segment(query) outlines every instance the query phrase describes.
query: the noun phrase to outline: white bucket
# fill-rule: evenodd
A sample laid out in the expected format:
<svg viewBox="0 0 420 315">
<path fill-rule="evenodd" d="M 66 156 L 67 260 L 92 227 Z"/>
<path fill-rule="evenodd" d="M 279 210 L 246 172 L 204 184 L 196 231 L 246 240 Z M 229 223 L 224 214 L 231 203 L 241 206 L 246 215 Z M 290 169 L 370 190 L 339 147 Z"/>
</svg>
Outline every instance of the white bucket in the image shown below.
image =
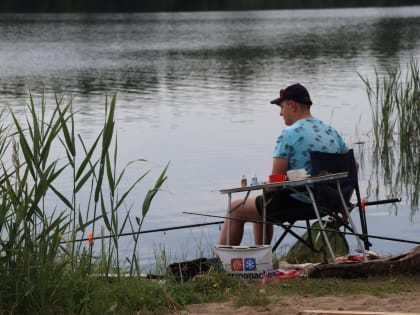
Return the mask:
<svg viewBox="0 0 420 315">
<path fill-rule="evenodd" d="M 272 245 L 250 246 L 237 246 L 217 245 L 216 249 L 223 265 L 224 270 L 232 276 L 251 279 L 261 279 L 263 276 L 265 271 L 272 269 Z"/>
</svg>

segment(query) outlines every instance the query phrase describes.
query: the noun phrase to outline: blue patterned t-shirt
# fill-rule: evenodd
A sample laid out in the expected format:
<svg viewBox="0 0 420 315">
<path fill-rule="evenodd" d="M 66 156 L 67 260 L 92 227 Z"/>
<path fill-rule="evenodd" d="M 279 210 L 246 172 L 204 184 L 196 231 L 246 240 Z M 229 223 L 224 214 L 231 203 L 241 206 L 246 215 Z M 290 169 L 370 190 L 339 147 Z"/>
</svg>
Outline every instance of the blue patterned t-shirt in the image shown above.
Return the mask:
<svg viewBox="0 0 420 315">
<path fill-rule="evenodd" d="M 277 140 L 274 151 L 273 157 L 280 158 L 284 158 L 288 159 L 288 169 L 300 169 L 304 168 L 309 175 L 311 172 L 310 155 L 309 151 L 318 151 L 330 153 L 340 153 L 347 150 L 346 144 L 337 131 L 317 118 L 308 118 L 306 119 L 300 119 L 293 124 L 283 129 Z"/>
</svg>

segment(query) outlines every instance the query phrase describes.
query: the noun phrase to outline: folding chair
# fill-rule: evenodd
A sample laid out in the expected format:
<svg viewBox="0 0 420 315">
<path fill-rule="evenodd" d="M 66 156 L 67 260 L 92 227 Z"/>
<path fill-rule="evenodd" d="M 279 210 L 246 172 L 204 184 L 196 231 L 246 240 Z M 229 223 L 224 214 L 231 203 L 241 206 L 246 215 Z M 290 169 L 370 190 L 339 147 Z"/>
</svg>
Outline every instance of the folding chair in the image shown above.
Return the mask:
<svg viewBox="0 0 420 315">
<path fill-rule="evenodd" d="M 344 227 L 357 234 L 353 220 L 350 216 L 350 211 L 356 206 L 359 211 L 362 232 L 363 236 L 356 236 L 359 247 L 368 250 L 370 246 L 367 236 L 367 226 L 365 213 L 361 198 L 359 189 L 356 165 L 353 150 L 347 152 L 338 154 L 315 151 L 310 151 L 311 167 L 311 176 L 318 176 L 337 173 L 347 172 L 348 176 L 344 178 L 321 182 L 313 183 L 312 190 L 321 219 L 326 216 L 335 221 L 337 228 Z M 280 225 L 284 230 L 273 247 L 274 252 L 288 234 L 293 236 L 309 248 L 314 252 L 319 252 L 316 248 L 310 232 L 310 220 L 317 219 L 315 215 L 311 217 L 305 218 L 309 239 L 304 239 L 292 229 L 297 221 L 295 221 Z M 356 205 L 351 205 L 350 199 L 354 191 L 356 195 L 357 201 Z M 323 229 L 327 228 L 323 219 L 318 225 Z M 323 240 L 325 245 L 329 245 L 327 239 Z"/>
</svg>

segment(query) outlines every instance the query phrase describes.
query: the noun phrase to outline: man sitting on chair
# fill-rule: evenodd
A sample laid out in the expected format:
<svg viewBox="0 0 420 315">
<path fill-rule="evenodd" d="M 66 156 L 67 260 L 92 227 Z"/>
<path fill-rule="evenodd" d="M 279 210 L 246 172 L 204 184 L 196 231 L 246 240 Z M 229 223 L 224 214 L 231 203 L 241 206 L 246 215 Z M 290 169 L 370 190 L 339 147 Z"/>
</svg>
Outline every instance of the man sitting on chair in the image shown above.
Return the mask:
<svg viewBox="0 0 420 315">
<path fill-rule="evenodd" d="M 270 103 L 280 106 L 280 116 L 282 116 L 287 127 L 283 129 L 276 142 L 273 157 L 272 174 L 284 174 L 291 169 L 305 169 L 307 173 L 311 174 L 310 151 L 318 151 L 332 153 L 345 153 L 348 149 L 343 139 L 335 129 L 318 119 L 313 117 L 310 110 L 312 103 L 309 93 L 305 87 L 298 83 L 280 90 L 280 97 L 275 99 Z M 312 204 L 306 200 L 301 195 L 294 193 L 287 189 L 277 189 L 265 193 L 269 201 L 266 207 L 267 213 L 267 220 L 273 222 L 287 222 L 314 217 L 314 210 Z M 261 195 L 256 197 L 249 197 L 244 204 L 242 199 L 234 200 L 231 205 L 231 218 L 230 241 L 230 245 L 240 245 L 245 221 L 262 221 L 263 197 Z M 254 223 L 254 243 L 261 246 L 263 238 L 263 228 L 261 223 Z M 225 221 L 220 236 L 219 245 L 227 245 L 227 222 Z M 271 243 L 273 232 L 273 224 L 267 224 L 267 244 Z"/>
</svg>

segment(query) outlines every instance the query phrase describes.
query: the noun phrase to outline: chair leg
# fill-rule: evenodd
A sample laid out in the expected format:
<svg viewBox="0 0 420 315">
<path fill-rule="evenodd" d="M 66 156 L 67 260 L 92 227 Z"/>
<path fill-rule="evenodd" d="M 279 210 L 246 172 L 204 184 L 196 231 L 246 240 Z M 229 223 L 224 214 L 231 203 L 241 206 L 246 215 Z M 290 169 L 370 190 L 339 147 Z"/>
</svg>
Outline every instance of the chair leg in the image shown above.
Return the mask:
<svg viewBox="0 0 420 315">
<path fill-rule="evenodd" d="M 322 253 L 323 264 L 324 263 L 328 263 L 328 259 L 327 248 L 326 244 L 322 236 L 321 237 L 323 240 L 323 246 L 322 244 L 319 250 L 316 249 L 314 239 L 313 241 L 312 234 L 312 229 L 309 220 L 306 220 L 307 230 L 309 234 L 309 240 L 311 247 L 310 247 L 313 252 L 316 253 Z M 321 231 L 318 232 L 321 233 Z"/>
<path fill-rule="evenodd" d="M 289 233 L 299 241 L 301 242 L 310 249 L 314 252 L 318 252 L 315 247 L 314 243 L 311 236 L 310 229 L 309 220 L 307 220 L 307 232 L 309 236 L 309 242 L 304 239 L 298 234 L 292 230 L 292 228 L 295 223 L 295 222 L 288 224 L 282 224 L 280 225 L 284 230 L 280 237 L 279 238 L 276 242 L 272 249 L 272 252 L 276 252 L 275 251 L 283 240 L 287 235 Z"/>
<path fill-rule="evenodd" d="M 277 248 L 283 240 L 287 234 L 290 230 L 290 227 L 286 226 L 287 225 L 283 225 L 281 226 L 285 229 L 284 230 L 282 234 L 279 238 L 274 245 L 272 249 L 272 252 L 275 252 Z"/>
<path fill-rule="evenodd" d="M 361 200 L 360 193 L 357 189 L 356 192 L 358 202 L 358 206 L 361 224 L 362 231 L 363 237 L 362 237 L 364 244 L 365 250 L 369 250 L 371 245 L 369 241 L 367 236 L 368 234 L 367 226 L 366 215 L 364 207 Z"/>
<path fill-rule="evenodd" d="M 311 227 L 310 222 L 307 218 L 306 222 L 308 237 L 309 243 L 308 241 L 309 246 L 308 246 L 313 252 L 317 252 L 319 251 L 315 248 L 315 244 L 314 241 L 312 237 L 312 231 Z"/>
<path fill-rule="evenodd" d="M 337 187 L 342 203 L 345 214 L 349 221 L 350 225 L 354 231 L 358 234 L 354 223 L 351 217 L 349 212 L 348 207 L 344 199 L 340 184 L 337 180 Z M 356 240 L 360 249 L 363 250 L 362 242 L 361 241 L 360 237 L 356 236 Z M 362 228 L 363 231 L 364 229 L 363 222 L 361 222 Z M 365 251 L 363 251 L 365 258 L 366 260 L 366 255 Z M 365 248 L 366 246 L 366 239 L 364 237 L 365 244 Z"/>
<path fill-rule="evenodd" d="M 354 230 L 351 225 L 348 219 L 346 220 L 341 217 L 338 215 L 331 215 L 336 224 L 337 231 L 340 227 L 343 227 L 345 233 L 346 228 L 350 233 L 354 234 L 355 232 L 357 235 L 357 231 Z M 365 242 L 366 241 L 364 237 L 363 239 L 363 236 L 357 236 L 360 240 L 361 241 Z M 371 247 L 372 245 L 368 240 L 368 246 Z M 344 214 L 341 211 L 340 214 L 346 217 L 348 217 Z M 351 209 L 350 207 L 349 212 L 350 214 Z"/>
<path fill-rule="evenodd" d="M 329 241 L 325 231 L 326 225 L 323 224 L 318 207 L 316 200 L 310 186 L 306 183 L 305 186 L 312 202 L 316 216 L 320 226 L 320 232 L 322 236 L 324 243 L 328 249 L 329 252 L 335 263 L 336 259 L 336 258 Z"/>
</svg>

